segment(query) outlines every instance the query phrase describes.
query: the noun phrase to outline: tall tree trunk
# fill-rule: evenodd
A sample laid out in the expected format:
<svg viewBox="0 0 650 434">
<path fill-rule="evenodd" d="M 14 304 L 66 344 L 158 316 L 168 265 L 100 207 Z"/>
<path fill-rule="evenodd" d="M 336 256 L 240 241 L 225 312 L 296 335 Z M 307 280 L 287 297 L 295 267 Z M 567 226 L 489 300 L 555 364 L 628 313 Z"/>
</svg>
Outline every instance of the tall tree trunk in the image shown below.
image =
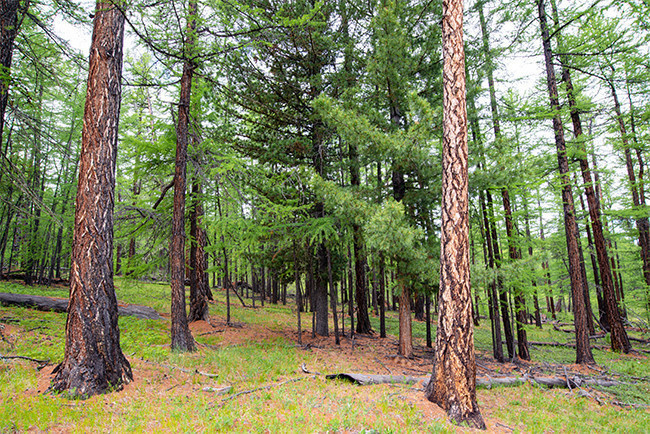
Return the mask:
<svg viewBox="0 0 650 434">
<path fill-rule="evenodd" d="M 118 389 L 133 378 L 131 368 L 120 347 L 117 301 L 113 284 L 113 215 L 118 128 L 121 97 L 121 80 L 124 25 L 124 14 L 112 3 L 99 0 L 96 5 L 92 42 L 90 50 L 89 70 L 83 128 L 71 270 L 70 277 L 70 295 L 66 325 L 66 338 L 64 360 L 52 372 L 56 374 L 49 389 L 56 391 L 68 391 L 71 395 L 85 397 Z"/>
<path fill-rule="evenodd" d="M 635 149 L 639 166 L 638 176 L 639 198 L 639 202 L 642 208 L 646 207 L 646 202 L 644 180 L 645 166 L 642 153 L 642 149 L 638 141 L 636 129 L 635 110 L 632 101 L 628 80 L 626 80 L 630 114 L 630 124 L 632 136 L 635 145 Z M 644 264 L 644 277 L 646 281 L 646 286 L 645 290 L 646 294 L 646 310 L 649 317 L 650 317 L 650 284 L 648 281 L 648 273 L 645 272 L 645 262 Z M 650 235 L 647 240 L 650 244 Z M 648 250 L 650 251 L 650 246 Z"/>
<path fill-rule="evenodd" d="M 35 268 L 38 262 L 38 257 L 39 233 L 41 217 L 41 206 L 43 194 L 40 186 L 43 180 L 42 170 L 41 166 L 42 162 L 41 135 L 41 110 L 43 95 L 43 86 L 41 82 L 38 85 L 36 105 L 36 112 L 34 117 L 35 125 L 33 132 L 32 171 L 31 189 L 37 196 L 38 203 L 31 204 L 33 218 L 31 226 L 29 229 L 28 240 L 27 256 L 24 268 L 25 274 L 25 283 L 29 285 L 33 285 L 35 278 Z M 38 81 L 38 73 L 36 79 Z"/>
<path fill-rule="evenodd" d="M 439 311 L 433 374 L 426 390 L 427 398 L 446 410 L 453 422 L 480 429 L 486 428 L 476 400 L 476 371 L 471 303 L 469 248 L 467 129 L 467 116 L 465 100 L 465 69 L 463 39 L 463 1 L 443 0 L 442 36 L 443 40 L 443 155 L 440 289 L 439 296 Z"/>
<path fill-rule="evenodd" d="M 599 266 L 597 260 L 595 248 L 592 235 L 591 227 L 590 223 L 585 222 L 585 230 L 587 234 L 588 246 L 589 253 L 592 266 L 592 271 L 594 278 L 594 284 L 596 288 L 596 291 L 599 315 L 598 316 L 600 324 L 605 327 L 609 332 L 609 325 L 608 325 L 606 309 L 602 292 L 602 286 L 600 276 Z M 583 195 L 580 195 L 581 210 L 586 213 L 588 211 L 585 205 Z"/>
<path fill-rule="evenodd" d="M 191 57 L 196 41 L 196 23 L 197 5 L 195 0 L 191 0 L 188 4 L 188 13 L 186 33 L 184 43 L 185 57 L 181 79 L 181 87 L 179 103 L 174 184 L 174 204 L 172 224 L 172 237 L 170 249 L 171 283 L 171 315 L 172 319 L 171 332 L 171 350 L 195 351 L 195 343 L 188 326 L 186 309 L 184 275 L 185 269 L 185 220 L 187 153 L 189 138 L 190 108 L 192 79 L 196 65 Z"/>
<path fill-rule="evenodd" d="M 556 79 L 552 61 L 552 53 L 544 0 L 537 0 L 538 10 L 547 77 L 547 83 L 551 109 L 554 114 L 553 119 L 553 126 L 557 151 L 558 164 L 562 183 L 562 200 L 564 208 L 564 215 L 568 257 L 569 261 L 569 269 L 574 305 L 576 344 L 576 364 L 594 364 L 595 362 L 590 348 L 583 288 L 584 284 L 580 268 L 580 260 L 578 248 L 579 237 L 576 229 L 575 212 L 572 190 L 569 175 L 569 167 L 563 128 L 560 112 Z"/>
</svg>

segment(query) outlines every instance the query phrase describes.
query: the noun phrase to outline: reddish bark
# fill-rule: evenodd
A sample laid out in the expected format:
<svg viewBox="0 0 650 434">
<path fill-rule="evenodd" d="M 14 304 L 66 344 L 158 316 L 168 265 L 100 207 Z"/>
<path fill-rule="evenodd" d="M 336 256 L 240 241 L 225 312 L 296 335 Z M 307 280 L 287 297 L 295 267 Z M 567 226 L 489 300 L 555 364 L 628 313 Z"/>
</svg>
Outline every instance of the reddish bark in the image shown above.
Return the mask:
<svg viewBox="0 0 650 434">
<path fill-rule="evenodd" d="M 97 1 L 90 55 L 81 151 L 70 278 L 70 296 L 66 326 L 66 339 L 64 361 L 55 368 L 50 390 L 67 391 L 73 396 L 86 397 L 118 389 L 133 378 L 130 365 L 122 352 L 119 341 L 118 312 L 113 280 L 113 215 L 118 128 L 121 96 L 121 79 L 123 48 L 124 14 L 110 2 Z"/>
</svg>

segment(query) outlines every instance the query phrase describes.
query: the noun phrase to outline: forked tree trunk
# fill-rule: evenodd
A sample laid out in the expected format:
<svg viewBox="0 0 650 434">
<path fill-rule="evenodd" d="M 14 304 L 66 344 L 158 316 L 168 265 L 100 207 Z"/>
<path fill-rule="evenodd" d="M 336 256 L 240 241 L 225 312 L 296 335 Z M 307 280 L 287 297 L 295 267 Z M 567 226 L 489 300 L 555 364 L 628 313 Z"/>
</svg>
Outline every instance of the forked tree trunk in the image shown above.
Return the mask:
<svg viewBox="0 0 650 434">
<path fill-rule="evenodd" d="M 471 303 L 469 248 L 467 125 L 467 116 L 465 100 L 465 69 L 463 39 L 463 1 L 443 0 L 442 36 L 443 40 L 443 174 L 442 181 L 441 268 L 439 302 L 439 311 L 433 374 L 426 390 L 426 398 L 444 408 L 454 423 L 467 424 L 471 427 L 482 429 L 486 428 L 476 400 L 476 371 Z"/>
<path fill-rule="evenodd" d="M 113 216 L 118 128 L 121 97 L 121 78 L 123 49 L 124 15 L 113 3 L 99 0 L 96 7 L 90 57 L 80 163 L 70 281 L 70 295 L 66 325 L 66 342 L 63 362 L 55 368 L 50 390 L 67 392 L 74 396 L 85 397 L 118 389 L 133 378 L 131 368 L 120 347 L 117 303 L 113 282 Z"/>
<path fill-rule="evenodd" d="M 553 120 L 553 126 L 557 151 L 558 164 L 562 183 L 562 200 L 563 204 L 569 268 L 573 298 L 576 336 L 576 364 L 595 364 L 589 343 L 589 338 L 587 326 L 587 317 L 584 298 L 583 287 L 584 283 L 582 278 L 579 252 L 578 247 L 579 238 L 576 223 L 573 196 L 569 174 L 569 167 L 563 127 L 561 118 L 556 79 L 552 61 L 552 53 L 544 0 L 537 0 L 538 10 L 547 77 L 547 83 L 551 109 L 554 113 Z"/>
<path fill-rule="evenodd" d="M 188 326 L 185 296 L 185 220 L 187 153 L 189 138 L 189 126 L 192 77 L 196 67 L 191 58 L 196 36 L 196 1 L 190 1 L 188 5 L 188 14 L 185 47 L 185 58 L 181 80 L 177 131 L 176 156 L 174 180 L 174 203 L 172 223 L 172 237 L 170 249 L 171 284 L 171 350 L 195 351 L 195 343 Z"/>
</svg>

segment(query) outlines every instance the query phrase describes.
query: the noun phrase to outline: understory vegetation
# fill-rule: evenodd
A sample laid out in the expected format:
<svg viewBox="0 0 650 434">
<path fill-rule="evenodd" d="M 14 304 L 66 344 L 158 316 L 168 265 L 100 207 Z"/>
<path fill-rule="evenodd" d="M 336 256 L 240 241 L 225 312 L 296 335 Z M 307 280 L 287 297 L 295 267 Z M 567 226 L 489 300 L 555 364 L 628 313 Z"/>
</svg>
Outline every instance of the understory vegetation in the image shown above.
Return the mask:
<svg viewBox="0 0 650 434">
<path fill-rule="evenodd" d="M 225 291 L 214 290 L 215 301 L 210 303 L 210 324 L 201 322 L 190 325 L 199 349 L 193 353 L 171 352 L 169 345 L 169 321 L 120 317 L 121 345 L 134 370 L 134 381 L 118 392 L 75 401 L 46 392 L 52 368 L 63 359 L 66 314 L 0 305 L 0 432 L 46 431 L 57 432 L 150 432 L 155 431 L 178 432 L 214 431 L 235 432 L 457 432 L 439 408 L 425 399 L 421 384 L 353 385 L 341 380 L 325 380 L 325 374 L 350 372 L 428 377 L 431 372 L 432 350 L 425 347 L 425 323 L 415 320 L 413 331 L 416 353 L 412 360 L 397 356 L 397 317 L 388 311 L 386 339 L 380 339 L 377 334 L 343 338 L 340 346 L 334 345 L 334 337 L 315 339 L 304 325 L 303 345 L 298 345 L 294 306 L 272 305 L 243 308 L 239 300 L 231 305 L 232 325 L 225 326 Z M 532 362 L 496 364 L 492 358 L 489 322 L 483 319 L 475 334 L 478 378 L 525 375 L 607 378 L 625 383 L 617 387 L 597 388 L 549 389 L 531 384 L 478 390 L 478 400 L 489 429 L 498 432 L 641 432 L 650 424 L 650 363 L 645 352 L 636 352 L 626 355 L 611 352 L 601 340 L 593 343 L 597 367 L 583 368 L 573 365 L 575 352 L 570 348 L 531 345 Z M 169 317 L 169 286 L 117 278 L 116 287 L 119 303 L 145 303 Z M 528 326 L 529 341 L 568 343 L 573 335 L 556 330 L 549 321 L 540 330 Z M 1 282 L 0 291 L 66 297 L 67 287 L 29 287 L 19 283 Z M 628 333 L 636 339 L 650 339 L 649 331 L 637 329 Z M 638 351 L 649 351 L 650 345 L 636 343 Z M 371 314 L 373 329 L 379 326 L 377 317 Z M 19 355 L 39 361 L 6 358 Z"/>
</svg>

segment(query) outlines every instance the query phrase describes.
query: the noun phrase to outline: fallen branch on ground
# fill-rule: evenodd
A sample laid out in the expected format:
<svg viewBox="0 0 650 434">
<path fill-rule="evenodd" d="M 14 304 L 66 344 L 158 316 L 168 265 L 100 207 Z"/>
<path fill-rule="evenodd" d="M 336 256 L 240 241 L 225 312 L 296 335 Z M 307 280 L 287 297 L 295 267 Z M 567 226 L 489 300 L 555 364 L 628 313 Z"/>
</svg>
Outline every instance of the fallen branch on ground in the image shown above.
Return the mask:
<svg viewBox="0 0 650 434">
<path fill-rule="evenodd" d="M 175 369 L 185 373 L 194 374 L 198 374 L 206 376 L 211 378 L 215 378 L 219 376 L 218 374 L 213 374 L 200 371 L 198 369 L 192 370 L 183 368 L 176 366 L 159 363 L 150 361 L 142 358 L 137 358 L 146 363 L 161 366 L 170 369 Z"/>
<path fill-rule="evenodd" d="M 30 361 L 41 364 L 49 364 L 50 360 L 49 359 L 45 360 L 41 360 L 28 357 L 24 356 L 14 355 L 16 356 L 8 356 L 0 355 L 0 359 L 4 359 L 9 360 L 14 359 L 18 359 Z"/>
<path fill-rule="evenodd" d="M 244 301 L 240 295 L 238 293 L 236 289 L 234 284 L 231 284 L 231 288 L 240 301 L 243 307 L 247 307 Z"/>
<path fill-rule="evenodd" d="M 221 402 L 222 404 L 239 396 L 247 394 L 253 393 L 260 390 L 268 390 L 274 387 L 278 387 L 288 383 L 296 382 L 300 381 L 304 379 L 304 377 L 300 377 L 302 378 L 297 378 L 286 380 L 282 382 L 276 384 L 272 384 L 265 386 L 263 386 L 256 388 L 242 391 L 225 398 Z"/>
<path fill-rule="evenodd" d="M 575 348 L 576 343 L 567 342 L 569 343 L 553 342 L 544 342 L 528 341 L 529 345 L 539 346 L 543 346 L 564 347 Z M 610 347 L 601 345 L 592 345 L 591 348 L 594 349 L 605 350 L 610 349 Z"/>
<path fill-rule="evenodd" d="M 317 372 L 312 372 L 307 369 L 305 363 L 302 363 L 301 365 L 301 369 L 305 374 L 309 374 L 322 375 L 321 373 Z"/>
</svg>

